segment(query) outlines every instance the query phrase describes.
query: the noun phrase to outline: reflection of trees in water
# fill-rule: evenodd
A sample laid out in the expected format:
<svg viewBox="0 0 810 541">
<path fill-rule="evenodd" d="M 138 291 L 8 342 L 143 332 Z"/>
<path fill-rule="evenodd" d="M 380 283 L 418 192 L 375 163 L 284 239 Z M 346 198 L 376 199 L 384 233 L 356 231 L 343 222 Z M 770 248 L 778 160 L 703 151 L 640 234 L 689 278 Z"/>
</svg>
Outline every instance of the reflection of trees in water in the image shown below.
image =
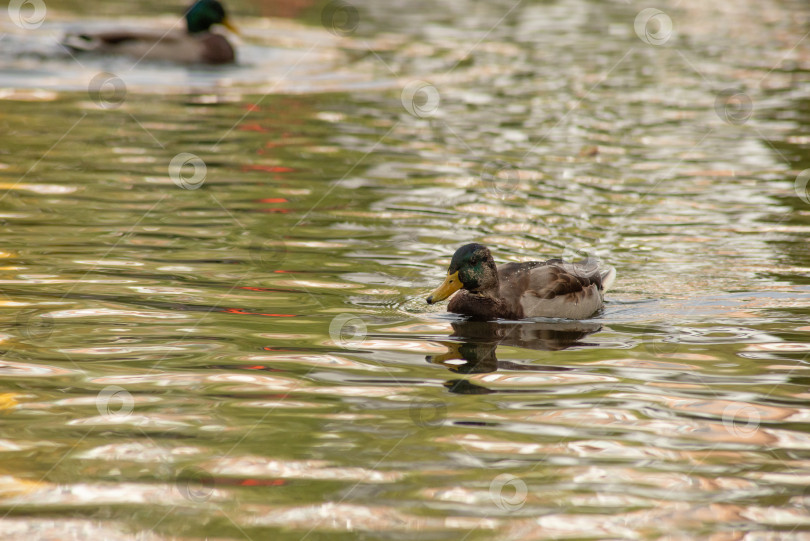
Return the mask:
<svg viewBox="0 0 810 541">
<path fill-rule="evenodd" d="M 454 373 L 469 374 L 494 372 L 500 369 L 530 371 L 565 371 L 571 368 L 548 366 L 527 365 L 508 361 L 498 361 L 496 354 L 497 347 L 502 345 L 544 351 L 558 351 L 575 346 L 590 345 L 582 340 L 587 336 L 602 329 L 600 324 L 575 321 L 555 323 L 549 322 L 519 322 L 513 323 L 458 321 L 452 323 L 453 332 L 449 337 L 457 340 L 439 342 L 449 349 L 446 353 L 426 356 L 426 361 L 433 364 L 442 364 Z M 465 380 L 453 380 L 446 384 L 451 391 L 464 394 L 483 394 L 491 391 L 473 384 Z"/>
</svg>

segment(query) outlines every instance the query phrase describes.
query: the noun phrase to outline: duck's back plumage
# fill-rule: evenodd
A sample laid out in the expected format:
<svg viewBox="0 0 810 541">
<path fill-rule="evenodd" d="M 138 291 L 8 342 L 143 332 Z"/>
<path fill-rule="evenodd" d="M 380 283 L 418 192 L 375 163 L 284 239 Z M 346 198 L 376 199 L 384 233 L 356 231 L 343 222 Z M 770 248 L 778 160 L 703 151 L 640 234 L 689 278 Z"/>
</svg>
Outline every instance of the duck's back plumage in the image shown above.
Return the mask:
<svg viewBox="0 0 810 541">
<path fill-rule="evenodd" d="M 575 319 L 586 319 L 602 308 L 604 291 L 612 283 L 616 271 L 611 267 L 600 268 L 597 259 L 588 259 L 573 263 L 565 262 L 559 258 L 541 262 L 508 263 L 497 267 L 499 289 L 497 298 L 461 290 L 451 300 L 448 306 L 449 311 L 484 319 L 494 318 L 515 319 L 534 317 L 545 317 Z"/>
<path fill-rule="evenodd" d="M 123 29 L 119 30 L 73 34 L 64 37 L 64 45 L 75 51 L 89 51 L 104 54 L 120 55 L 138 59 L 184 63 L 224 64 L 235 61 L 234 49 L 225 37 L 217 33 L 207 32 L 192 35 L 181 31 L 163 32 L 154 32 Z"/>
</svg>

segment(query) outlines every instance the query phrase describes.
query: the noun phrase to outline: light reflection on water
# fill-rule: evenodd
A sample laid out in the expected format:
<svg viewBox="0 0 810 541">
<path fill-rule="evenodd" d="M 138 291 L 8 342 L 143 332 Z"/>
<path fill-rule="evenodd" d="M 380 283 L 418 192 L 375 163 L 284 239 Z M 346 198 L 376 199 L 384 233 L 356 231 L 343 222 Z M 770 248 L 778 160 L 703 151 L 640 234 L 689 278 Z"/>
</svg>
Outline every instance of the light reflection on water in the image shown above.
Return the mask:
<svg viewBox="0 0 810 541">
<path fill-rule="evenodd" d="M 244 20 L 245 64 L 221 72 L 145 65 L 133 70 L 96 58 L 80 69 L 65 57 L 42 57 L 55 31 L 88 17 L 81 5 L 54 14 L 37 34 L 10 27 L 0 46 L 5 153 L 0 155 L 0 289 L 0 419 L 2 536 L 9 538 L 211 538 L 396 538 L 413 533 L 435 539 L 652 538 L 802 538 L 808 536 L 808 305 L 808 205 L 795 180 L 810 163 L 805 150 L 807 48 L 794 15 L 808 11 L 801 4 L 713 5 L 689 1 L 663 9 L 675 24 L 675 34 L 661 46 L 642 40 L 633 24 L 641 7 L 585 2 L 519 5 L 487 3 L 357 5 L 361 18 L 357 33 L 342 37 L 303 23 L 247 18 L 251 6 L 233 3 Z M 474 240 L 488 244 L 500 262 L 596 254 L 617 267 L 620 276 L 603 312 L 589 321 L 468 323 L 424 302 L 457 245 Z M 102 108 L 86 92 L 87 80 L 100 69 L 125 72 L 128 90 L 120 107 Z M 205 181 L 195 189 L 179 188 L 168 166 L 178 153 L 194 153 L 205 165 Z M 729 102 L 726 88 L 741 88 L 743 101 Z M 418 85 L 427 101 L 404 100 Z M 318 50 L 290 70 L 314 41 Z"/>
</svg>

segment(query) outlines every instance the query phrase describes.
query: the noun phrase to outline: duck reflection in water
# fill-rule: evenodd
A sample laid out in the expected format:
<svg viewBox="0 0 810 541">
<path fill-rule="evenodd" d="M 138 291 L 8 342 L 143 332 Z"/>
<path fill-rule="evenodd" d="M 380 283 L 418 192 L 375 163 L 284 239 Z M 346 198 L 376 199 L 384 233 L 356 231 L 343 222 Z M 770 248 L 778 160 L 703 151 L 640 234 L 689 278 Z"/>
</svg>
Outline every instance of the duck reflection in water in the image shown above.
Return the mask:
<svg viewBox="0 0 810 541">
<path fill-rule="evenodd" d="M 573 347 L 595 345 L 582 341 L 589 335 L 602 329 L 599 323 L 576 321 L 554 322 L 535 322 L 531 321 L 511 322 L 460 320 L 452 322 L 453 332 L 450 336 L 451 340 L 439 342 L 449 349 L 446 353 L 426 356 L 427 363 L 443 365 L 452 372 L 460 374 L 477 374 L 494 372 L 498 369 L 543 372 L 572 370 L 566 367 L 533 365 L 498 360 L 496 354 L 497 346 L 507 346 L 544 351 L 559 351 Z M 446 385 L 452 392 L 464 394 L 484 394 L 492 391 L 474 384 L 466 380 L 451 380 Z"/>
</svg>

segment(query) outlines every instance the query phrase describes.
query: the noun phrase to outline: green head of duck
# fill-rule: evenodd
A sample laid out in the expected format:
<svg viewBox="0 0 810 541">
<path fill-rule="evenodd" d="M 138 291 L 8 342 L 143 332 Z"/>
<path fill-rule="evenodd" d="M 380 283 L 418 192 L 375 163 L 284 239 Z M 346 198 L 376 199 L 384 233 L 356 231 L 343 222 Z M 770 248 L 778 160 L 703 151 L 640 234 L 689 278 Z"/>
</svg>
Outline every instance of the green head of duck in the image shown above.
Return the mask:
<svg viewBox="0 0 810 541">
<path fill-rule="evenodd" d="M 206 32 L 215 24 L 221 24 L 236 33 L 238 33 L 230 21 L 222 4 L 217 0 L 199 0 L 187 10 L 185 17 L 188 31 L 191 34 Z"/>
<path fill-rule="evenodd" d="M 496 266 L 488 248 L 480 244 L 472 243 L 460 247 L 454 254 L 449 267 L 447 276 L 443 284 L 433 291 L 427 299 L 428 304 L 432 304 L 445 299 L 461 288 L 473 292 L 495 288 L 498 284 L 498 278 Z"/>
</svg>

